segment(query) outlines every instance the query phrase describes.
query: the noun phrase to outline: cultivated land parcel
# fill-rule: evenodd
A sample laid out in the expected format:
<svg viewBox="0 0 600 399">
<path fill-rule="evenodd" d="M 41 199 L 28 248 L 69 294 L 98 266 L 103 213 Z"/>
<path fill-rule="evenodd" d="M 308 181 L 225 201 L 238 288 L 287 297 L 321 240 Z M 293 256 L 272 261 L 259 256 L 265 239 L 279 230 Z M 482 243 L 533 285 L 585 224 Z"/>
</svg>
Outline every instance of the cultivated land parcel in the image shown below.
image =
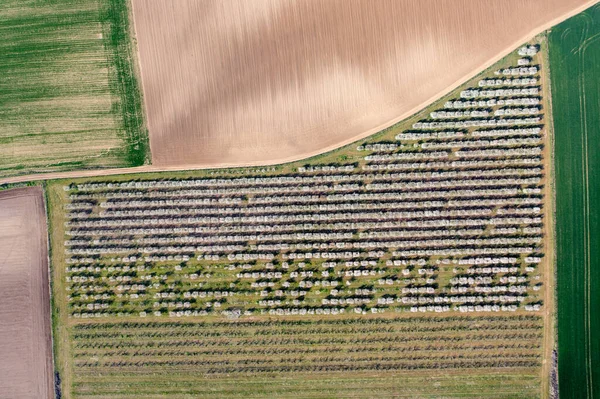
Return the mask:
<svg viewBox="0 0 600 399">
<path fill-rule="evenodd" d="M 333 1 L 153 1 L 135 0 L 134 18 L 129 18 L 130 1 L 106 0 L 62 0 L 50 2 L 6 1 L 2 4 L 0 28 L 7 40 L 0 44 L 4 81 L 0 82 L 0 182 L 12 182 L 35 178 L 34 172 L 50 172 L 40 178 L 127 173 L 126 167 L 150 162 L 149 146 L 142 118 L 141 96 L 136 83 L 130 21 L 136 20 L 149 124 L 152 128 L 153 164 L 137 167 L 134 172 L 222 166 L 254 166 L 294 160 L 328 151 L 374 133 L 413 114 L 497 60 L 539 32 L 594 1 L 590 0 L 508 0 L 501 3 L 482 2 L 447 3 L 434 0 L 415 2 L 378 1 L 376 6 L 367 0 L 353 2 Z"/>
<path fill-rule="evenodd" d="M 53 181 L 47 184 L 52 251 L 56 362 L 64 398 L 269 397 L 546 398 L 554 335 L 553 269 L 552 134 L 545 119 L 550 109 L 546 36 L 542 36 L 411 118 L 366 139 L 304 161 L 267 167 L 138 174 Z M 109 0 L 5 3 L 0 28 L 11 39 L 0 45 L 8 83 L 1 81 L 0 139 L 10 144 L 3 175 L 41 170 L 136 165 L 146 161 L 147 149 L 129 36 L 127 2 Z M 591 210 L 599 197 L 591 182 L 598 181 L 598 151 L 592 146 L 599 91 L 596 84 L 598 8 L 556 28 L 551 35 L 557 163 L 561 396 L 590 398 L 599 391 L 594 363 L 600 350 L 592 334 L 598 322 L 593 312 L 598 303 L 593 260 L 597 221 Z M 262 122 L 237 127 L 221 137 L 213 131 L 189 128 L 198 114 L 231 121 L 253 108 L 253 115 L 279 116 L 260 111 L 276 103 L 304 113 L 279 95 L 305 89 L 294 101 L 303 106 L 327 103 L 315 82 L 343 82 L 358 77 L 357 95 L 386 92 L 360 74 L 342 73 L 322 67 L 324 58 L 297 73 L 306 86 L 263 79 L 236 27 L 223 43 L 228 62 L 249 66 L 249 71 L 223 68 L 233 80 L 214 79 L 207 101 L 178 101 L 177 83 L 159 79 L 151 102 L 167 98 L 170 111 L 150 105 L 179 136 L 166 135 L 160 164 L 185 163 L 187 154 L 217 148 L 238 144 L 254 155 L 276 142 L 250 135 L 256 142 L 240 144 L 234 132 L 253 132 Z M 43 306 L 34 308 L 35 317 L 18 319 L 29 335 L 11 334 L 18 305 L 45 302 L 43 263 L 31 260 L 44 258 L 41 192 L 13 190 L 0 198 L 0 253 L 25 272 L 0 279 L 0 297 L 2 344 L 33 355 L 0 361 L 0 391 L 40 397 L 51 392 L 50 360 Z M 291 14 L 310 15 L 266 2 L 240 9 L 220 3 L 177 2 L 191 12 L 169 9 L 175 2 L 139 2 L 146 30 L 169 31 L 156 42 L 180 33 L 180 25 L 147 24 L 157 18 L 204 16 L 248 28 L 238 20 L 260 21 L 266 15 L 289 53 L 277 51 L 281 43 L 266 39 L 268 50 L 295 64 L 294 38 L 302 38 L 305 24 L 286 20 Z M 298 133 L 302 123 L 325 120 L 312 108 L 305 119 L 283 112 L 287 125 L 266 131 L 287 134 L 287 150 L 304 141 L 326 148 L 328 142 Z M 531 8 L 520 21 L 539 22 L 576 4 L 558 1 L 538 10 L 533 2 L 515 1 L 505 12 Z M 181 59 L 168 58 L 179 80 L 182 65 L 191 71 L 206 60 L 193 42 L 174 49 Z M 448 19 L 479 16 L 476 26 L 497 28 L 503 22 L 480 17 L 491 9 L 478 5 L 458 15 L 434 10 Z M 329 10 L 297 2 L 298 8 L 319 15 L 323 36 L 332 36 Z M 41 140 L 47 155 L 17 158 L 26 139 Z M 385 50 L 377 47 L 362 67 L 370 76 Z M 428 47 L 416 60 L 424 66 L 444 53 Z M 284 76 L 277 59 L 262 64 L 263 70 Z M 181 116 L 182 129 L 176 129 L 160 112 Z M 204 74 L 193 74 L 183 88 L 192 90 Z M 106 139 L 93 152 L 79 143 Z M 35 224 L 21 223 L 27 206 Z M 485 36 L 470 34 L 478 43 L 489 44 Z M 349 108 L 336 121 L 358 114 Z M 20 304 L 1 308 L 20 294 Z M 45 341 L 32 353 L 28 343 Z M 357 133 L 344 124 L 346 139 Z M 76 156 L 64 161 L 67 145 Z M 364 50 L 369 42 L 349 40 Z M 391 71 L 410 72 L 390 62 Z M 244 102 L 229 101 L 241 92 Z M 359 100 L 338 99 L 343 106 Z M 187 133 L 201 134 L 188 142 Z M 385 104 L 398 104 L 392 95 Z M 206 113 L 206 103 L 217 110 Z M 568 73 L 577 64 L 580 73 Z"/>
<path fill-rule="evenodd" d="M 595 398 L 600 394 L 600 341 L 598 334 L 600 325 L 600 225 L 600 131 L 600 6 L 596 6 L 554 28 L 549 36 L 555 137 L 558 304 L 558 333 L 560 392 L 560 398 Z"/>
<path fill-rule="evenodd" d="M 0 153 L 0 176 L 89 168 L 133 166 L 143 164 L 146 159 L 147 139 L 143 126 L 141 100 L 133 70 L 132 48 L 128 27 L 128 6 L 126 1 L 101 0 L 64 0 L 48 2 L 29 0 L 4 0 L 0 6 Z"/>
<path fill-rule="evenodd" d="M 276 0 L 230 1 L 164 0 L 133 0 L 134 18 L 139 44 L 141 71 L 154 166 L 236 166 L 288 162 L 330 150 L 372 134 L 410 116 L 498 60 L 522 43 L 555 24 L 557 19 L 590 2 L 583 0 L 503 0 L 498 2 L 464 0 L 372 1 L 320 0 L 280 1 Z"/>
<path fill-rule="evenodd" d="M 0 191 L 0 367 L 0 398 L 31 398 L 48 399 L 54 397 L 54 387 L 50 311 L 50 298 L 46 220 L 43 191 L 38 187 Z"/>
<path fill-rule="evenodd" d="M 553 306 L 546 289 L 548 241 L 544 240 L 546 179 L 543 165 L 548 153 L 544 123 L 545 98 L 545 60 L 530 46 L 528 55 L 512 54 L 479 77 L 411 119 L 366 140 L 309 160 L 275 167 L 135 175 L 58 181 L 48 184 L 53 248 L 52 257 L 58 341 L 57 359 L 65 397 L 124 397 L 142 393 L 148 397 L 371 397 L 448 397 L 533 398 L 542 396 L 547 372 L 541 365 L 552 347 L 547 311 Z"/>
</svg>

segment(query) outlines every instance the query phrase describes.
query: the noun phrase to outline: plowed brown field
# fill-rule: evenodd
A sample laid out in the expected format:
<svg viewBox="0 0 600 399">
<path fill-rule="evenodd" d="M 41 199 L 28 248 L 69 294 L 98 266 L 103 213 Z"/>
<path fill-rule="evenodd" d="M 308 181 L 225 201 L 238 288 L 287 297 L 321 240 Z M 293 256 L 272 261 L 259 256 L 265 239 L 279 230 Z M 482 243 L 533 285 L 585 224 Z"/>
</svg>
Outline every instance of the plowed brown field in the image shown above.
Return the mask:
<svg viewBox="0 0 600 399">
<path fill-rule="evenodd" d="M 54 398 L 48 266 L 47 232 L 43 194 L 39 187 L 0 192 L 0 398 L 41 399 Z"/>
<path fill-rule="evenodd" d="M 150 132 L 153 163 L 158 166 L 189 165 L 229 165 L 292 160 L 319 153 L 366 136 L 408 116 L 492 63 L 526 40 L 591 2 L 584 0 L 507 0 L 500 2 L 464 0 L 449 1 L 343 0 L 252 0 L 203 1 L 191 0 L 133 0 L 144 91 Z"/>
</svg>

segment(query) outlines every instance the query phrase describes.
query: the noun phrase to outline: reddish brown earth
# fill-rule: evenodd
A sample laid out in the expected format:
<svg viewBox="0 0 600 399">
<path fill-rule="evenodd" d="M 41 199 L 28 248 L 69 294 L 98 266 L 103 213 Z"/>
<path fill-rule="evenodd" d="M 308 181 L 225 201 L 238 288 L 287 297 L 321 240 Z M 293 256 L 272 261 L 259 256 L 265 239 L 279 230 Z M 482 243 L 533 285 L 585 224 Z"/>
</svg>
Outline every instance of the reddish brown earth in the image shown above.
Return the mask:
<svg viewBox="0 0 600 399">
<path fill-rule="evenodd" d="M 287 161 L 317 154 L 368 135 L 408 116 L 491 64 L 531 37 L 595 1 L 583 0 L 456 0 L 452 1 L 434 0 L 404 1 L 390 0 L 205 0 L 132 0 L 154 166 L 215 166 Z"/>
<path fill-rule="evenodd" d="M 38 187 L 0 191 L 0 398 L 37 399 L 53 398 L 54 394 L 48 262 L 47 231 L 43 191 Z"/>
</svg>

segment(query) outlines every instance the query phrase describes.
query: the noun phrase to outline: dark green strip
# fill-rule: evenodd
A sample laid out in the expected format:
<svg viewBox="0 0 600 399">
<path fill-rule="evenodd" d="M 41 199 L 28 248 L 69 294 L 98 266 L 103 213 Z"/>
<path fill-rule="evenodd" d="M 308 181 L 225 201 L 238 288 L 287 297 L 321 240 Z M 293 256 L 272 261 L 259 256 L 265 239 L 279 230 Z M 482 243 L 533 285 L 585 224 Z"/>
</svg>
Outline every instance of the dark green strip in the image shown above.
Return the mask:
<svg viewBox="0 0 600 399">
<path fill-rule="evenodd" d="M 549 38 L 553 108 L 555 132 L 557 266 L 559 387 L 561 399 L 570 398 L 576 399 L 600 397 L 600 297 L 600 6 L 595 6 L 552 29 Z"/>
</svg>

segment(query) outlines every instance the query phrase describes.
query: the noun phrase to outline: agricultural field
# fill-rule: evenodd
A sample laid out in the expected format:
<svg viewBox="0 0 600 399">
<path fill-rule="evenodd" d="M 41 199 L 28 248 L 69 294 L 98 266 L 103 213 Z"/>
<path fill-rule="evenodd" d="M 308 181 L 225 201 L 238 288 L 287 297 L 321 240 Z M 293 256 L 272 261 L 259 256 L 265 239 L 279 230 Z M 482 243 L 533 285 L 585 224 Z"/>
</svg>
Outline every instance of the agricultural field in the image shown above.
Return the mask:
<svg viewBox="0 0 600 399">
<path fill-rule="evenodd" d="M 0 103 L 0 177 L 78 169 L 133 166 L 145 163 L 148 157 L 147 133 L 143 123 L 141 94 L 137 85 L 134 72 L 134 49 L 130 40 L 128 16 L 128 2 L 113 0 L 62 0 L 58 1 L 4 0 L 0 8 Z"/>
<path fill-rule="evenodd" d="M 585 12 L 553 28 L 549 36 L 553 108 L 554 114 L 556 186 L 557 254 L 558 342 L 559 387 L 561 398 L 596 398 L 600 390 L 600 341 L 597 336 L 600 326 L 600 223 L 597 210 L 600 205 L 600 132 L 598 128 L 600 121 L 599 105 L 600 99 L 600 6 L 596 5 Z"/>
<path fill-rule="evenodd" d="M 519 45 L 592 0 L 505 0 L 501 2 L 463 0 L 448 2 L 434 0 L 408 1 L 380 0 L 376 7 L 369 1 L 321 0 L 284 2 L 276 0 L 236 1 L 180 1 L 132 0 L 137 34 L 153 165 L 165 167 L 189 167 L 246 166 L 294 161 L 330 150 L 368 136 L 412 115 L 497 61 Z"/>
<path fill-rule="evenodd" d="M 161 173 L 58 180 L 48 184 L 53 251 L 52 258 L 58 341 L 57 361 L 64 397 L 115 398 L 142 393 L 149 397 L 370 397 L 455 397 L 532 398 L 544 396 L 547 375 L 543 363 L 549 356 L 547 313 L 552 307 L 548 282 L 545 198 L 548 194 L 545 160 L 548 153 L 545 119 L 545 39 L 542 35 L 411 119 L 343 149 L 297 163 L 270 167 Z"/>
<path fill-rule="evenodd" d="M 414 398 L 423 396 L 423 384 L 430 384 L 429 393 L 445 397 L 532 398 L 539 392 L 540 380 L 536 373 L 541 361 L 541 341 L 543 324 L 540 316 L 509 316 L 468 317 L 464 316 L 407 318 L 365 317 L 335 318 L 315 320 L 285 319 L 204 322 L 152 321 L 77 324 L 72 331 L 73 346 L 72 353 L 75 370 L 73 393 L 75 397 L 127 397 L 126 391 L 153 398 L 183 395 L 206 398 L 279 397 L 300 398 L 351 397 Z M 520 380 L 514 370 L 522 370 L 524 377 Z M 486 371 L 465 373 L 476 368 Z"/>
<path fill-rule="evenodd" d="M 40 188 L 31 188 L 8 190 L 0 192 L 0 321 L 0 398 L 42 399 L 54 398 L 54 378 L 53 374 L 48 257 L 46 219 L 43 192 Z"/>
</svg>

